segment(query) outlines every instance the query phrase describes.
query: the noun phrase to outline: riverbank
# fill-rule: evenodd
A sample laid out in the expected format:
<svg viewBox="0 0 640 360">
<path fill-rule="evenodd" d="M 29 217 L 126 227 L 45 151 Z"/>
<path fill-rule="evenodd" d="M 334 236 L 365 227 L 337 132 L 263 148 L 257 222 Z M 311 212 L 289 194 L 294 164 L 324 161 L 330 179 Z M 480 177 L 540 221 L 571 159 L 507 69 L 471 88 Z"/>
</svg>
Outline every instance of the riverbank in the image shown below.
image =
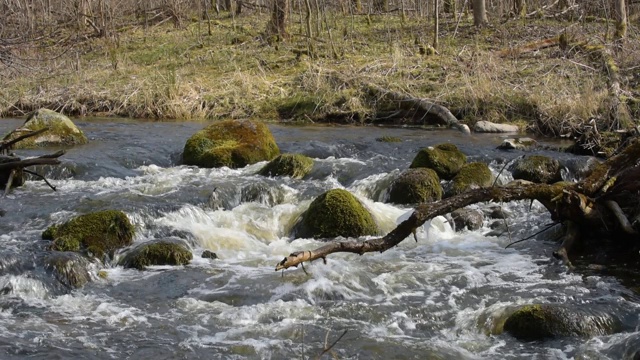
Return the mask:
<svg viewBox="0 0 640 360">
<path fill-rule="evenodd" d="M 559 136 L 573 133 L 594 118 L 602 128 L 625 128 L 640 110 L 635 99 L 640 77 L 632 71 L 640 58 L 640 43 L 633 28 L 622 51 L 610 53 L 610 57 L 594 55 L 600 48 L 608 51 L 609 47 L 602 39 L 611 26 L 604 21 L 571 23 L 565 20 L 514 20 L 477 30 L 465 16 L 459 23 L 450 17 L 442 20 L 437 51 L 432 50 L 432 24 L 423 18 L 377 15 L 337 15 L 329 13 L 312 42 L 304 35 L 304 22 L 291 21 L 291 38 L 283 42 L 262 36 L 267 19 L 266 15 L 221 16 L 208 22 L 195 20 L 178 28 L 168 23 L 156 26 L 132 26 L 120 30 L 115 38 L 75 38 L 73 48 L 68 45 L 70 40 L 35 50 L 26 50 L 25 56 L 41 60 L 24 67 L 4 68 L 4 85 L 0 90 L 0 116 L 19 116 L 41 107 L 51 108 L 69 115 L 80 115 L 192 120 L 196 119 L 257 118 L 268 121 L 291 122 L 387 123 L 438 124 L 420 110 L 400 104 L 371 89 L 368 84 L 442 104 L 464 123 L 471 125 L 480 120 L 514 123 L 544 135 Z M 616 69 L 621 89 L 619 104 L 611 100 L 611 68 Z M 561 47 L 560 34 L 571 41 Z"/>
</svg>

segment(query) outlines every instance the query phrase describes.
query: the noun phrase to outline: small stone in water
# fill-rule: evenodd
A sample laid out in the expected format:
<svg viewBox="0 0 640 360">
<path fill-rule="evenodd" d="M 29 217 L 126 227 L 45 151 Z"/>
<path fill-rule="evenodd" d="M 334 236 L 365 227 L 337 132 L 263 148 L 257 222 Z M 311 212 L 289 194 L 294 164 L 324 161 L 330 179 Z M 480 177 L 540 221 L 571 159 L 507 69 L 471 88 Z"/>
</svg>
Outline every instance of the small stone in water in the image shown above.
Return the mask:
<svg viewBox="0 0 640 360">
<path fill-rule="evenodd" d="M 209 250 L 204 250 L 202 254 L 202 258 L 216 259 L 218 258 L 217 254 Z"/>
</svg>

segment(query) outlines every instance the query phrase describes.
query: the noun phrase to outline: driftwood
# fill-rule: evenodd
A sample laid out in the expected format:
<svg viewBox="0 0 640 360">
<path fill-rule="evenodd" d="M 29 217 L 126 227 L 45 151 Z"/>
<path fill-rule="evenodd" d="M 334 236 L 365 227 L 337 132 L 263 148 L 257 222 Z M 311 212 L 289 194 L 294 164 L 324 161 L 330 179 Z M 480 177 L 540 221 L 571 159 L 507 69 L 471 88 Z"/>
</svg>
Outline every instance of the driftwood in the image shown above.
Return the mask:
<svg viewBox="0 0 640 360">
<path fill-rule="evenodd" d="M 41 175 L 31 171 L 25 170 L 26 167 L 38 165 L 57 165 L 61 163 L 58 158 L 65 154 L 64 149 L 51 154 L 47 154 L 37 157 L 23 159 L 13 155 L 0 155 L 0 186 L 5 185 L 4 197 L 15 182 L 16 177 L 22 178 L 23 172 L 29 173 L 41 178 L 55 191 L 56 189 Z M 17 129 L 13 131 L 0 142 L 0 154 L 6 153 L 11 149 L 13 145 L 25 139 L 39 135 L 49 130 L 48 127 L 36 131 L 32 131 L 23 129 Z M 11 140 L 8 140 L 12 134 L 21 132 L 27 132 Z"/>
<path fill-rule="evenodd" d="M 640 190 L 640 181 L 636 175 L 640 172 L 640 139 L 635 138 L 617 155 L 598 165 L 587 178 L 578 183 L 535 184 L 484 188 L 472 190 L 437 202 L 422 204 L 416 207 L 412 215 L 384 237 L 364 241 L 350 240 L 332 242 L 313 250 L 294 252 L 277 264 L 276 271 L 289 268 L 308 261 L 323 259 L 326 263 L 326 257 L 332 253 L 345 252 L 360 254 L 371 252 L 383 252 L 394 247 L 411 235 L 428 220 L 471 204 L 490 201 L 501 202 L 529 199 L 541 202 L 549 212 L 553 220 L 565 224 L 566 232 L 562 243 L 554 255 L 570 266 L 569 255 L 572 247 L 582 234 L 590 234 L 606 228 L 609 233 L 629 235 L 635 231 L 628 219 L 637 217 L 637 197 Z M 615 200 L 621 197 L 630 198 L 624 194 L 636 194 L 632 205 L 623 210 Z"/>
<path fill-rule="evenodd" d="M 369 82 L 360 78 L 349 78 L 337 72 L 318 68 L 318 72 L 327 72 L 329 78 L 342 84 L 352 87 L 362 88 L 367 92 L 381 99 L 393 102 L 398 108 L 411 111 L 421 111 L 436 118 L 441 122 L 452 128 L 456 129 L 466 134 L 470 133 L 469 127 L 458 120 L 447 107 L 427 99 L 415 97 L 408 94 L 390 90 Z"/>
</svg>

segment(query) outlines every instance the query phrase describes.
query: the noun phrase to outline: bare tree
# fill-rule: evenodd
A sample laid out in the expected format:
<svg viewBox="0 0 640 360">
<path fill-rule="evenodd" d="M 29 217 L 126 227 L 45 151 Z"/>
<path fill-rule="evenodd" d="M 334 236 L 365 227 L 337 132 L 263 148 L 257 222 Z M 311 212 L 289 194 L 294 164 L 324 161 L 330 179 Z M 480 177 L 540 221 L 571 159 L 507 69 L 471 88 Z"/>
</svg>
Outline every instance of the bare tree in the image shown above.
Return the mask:
<svg viewBox="0 0 640 360">
<path fill-rule="evenodd" d="M 485 0 L 473 0 L 473 11 L 474 25 L 477 27 L 481 27 L 487 24 L 489 22 L 488 21 L 486 13 L 486 9 Z"/>
<path fill-rule="evenodd" d="M 622 40 L 626 37 L 627 29 L 627 17 L 625 4 L 625 0 L 614 0 L 614 13 L 616 24 L 616 29 L 614 35 L 614 39 L 618 41 Z"/>
<path fill-rule="evenodd" d="M 269 23 L 267 27 L 267 33 L 277 35 L 282 39 L 288 38 L 288 34 L 286 28 L 287 24 L 287 20 L 289 12 L 289 0 L 272 0 L 272 7 L 271 18 Z"/>
</svg>

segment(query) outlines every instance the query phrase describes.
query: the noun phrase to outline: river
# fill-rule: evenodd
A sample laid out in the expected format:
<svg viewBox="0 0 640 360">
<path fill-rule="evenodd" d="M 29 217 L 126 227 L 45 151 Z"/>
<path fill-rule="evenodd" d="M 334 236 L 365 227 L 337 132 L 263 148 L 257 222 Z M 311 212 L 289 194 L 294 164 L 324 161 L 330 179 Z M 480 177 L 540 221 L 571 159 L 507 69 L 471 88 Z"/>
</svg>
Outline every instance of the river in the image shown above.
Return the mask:
<svg viewBox="0 0 640 360">
<path fill-rule="evenodd" d="M 346 329 L 346 334 L 332 349 L 338 359 L 631 359 L 640 346 L 638 297 L 612 277 L 569 271 L 550 256 L 557 244 L 544 235 L 505 250 L 506 244 L 541 230 L 550 220 L 541 204 L 525 202 L 505 203 L 511 235 L 487 236 L 489 219 L 481 230 L 455 233 L 443 218 L 437 218 L 419 229 L 417 242 L 410 238 L 386 253 L 365 255 L 337 254 L 306 266 L 307 274 L 300 269 L 274 273 L 275 265 L 290 252 L 318 247 L 322 243 L 309 239 L 292 239 L 289 235 L 296 219 L 316 196 L 331 188 L 345 188 L 360 197 L 385 233 L 410 213 L 411 209 L 383 203 L 388 185 L 408 165 L 420 148 L 443 142 L 456 143 L 471 160 L 488 162 L 496 175 L 506 162 L 522 154 L 496 150 L 499 135 L 463 135 L 453 131 L 374 127 L 270 126 L 282 152 L 302 153 L 315 159 L 314 169 L 304 180 L 262 177 L 255 174 L 265 162 L 238 169 L 204 169 L 178 165 L 185 139 L 204 126 L 198 122 L 152 122 L 112 119 L 84 119 L 76 121 L 91 143 L 69 150 L 58 168 L 43 169 L 57 190 L 53 191 L 41 181 L 29 181 L 0 202 L 7 215 L 0 218 L 0 359 L 316 359 L 327 341 L 331 345 Z M 86 212 L 105 209 L 122 209 L 136 226 L 136 243 L 154 239 L 179 238 L 189 242 L 195 259 L 186 267 L 157 266 L 141 271 L 110 265 L 94 267 L 94 280 L 80 289 L 68 290 L 40 265 L 50 245 L 40 237 L 46 227 Z M 562 303 L 583 307 L 598 306 L 616 314 L 627 325 L 622 333 L 590 338 L 569 337 L 533 342 L 520 341 L 507 334 L 491 334 L 491 330 L 509 307 L 532 303 Z M 564 177 L 571 178 L 584 160 L 564 155 L 560 158 L 569 168 Z M 3 133 L 21 124 L 19 119 L 3 119 L 0 124 Z M 403 142 L 385 143 L 374 140 L 382 136 L 398 136 Z M 220 258 L 214 260 L 201 257 L 203 250 L 214 250 Z M 18 151 L 24 157 L 54 150 Z M 509 181 L 509 174 L 503 173 L 500 181 Z"/>
</svg>

